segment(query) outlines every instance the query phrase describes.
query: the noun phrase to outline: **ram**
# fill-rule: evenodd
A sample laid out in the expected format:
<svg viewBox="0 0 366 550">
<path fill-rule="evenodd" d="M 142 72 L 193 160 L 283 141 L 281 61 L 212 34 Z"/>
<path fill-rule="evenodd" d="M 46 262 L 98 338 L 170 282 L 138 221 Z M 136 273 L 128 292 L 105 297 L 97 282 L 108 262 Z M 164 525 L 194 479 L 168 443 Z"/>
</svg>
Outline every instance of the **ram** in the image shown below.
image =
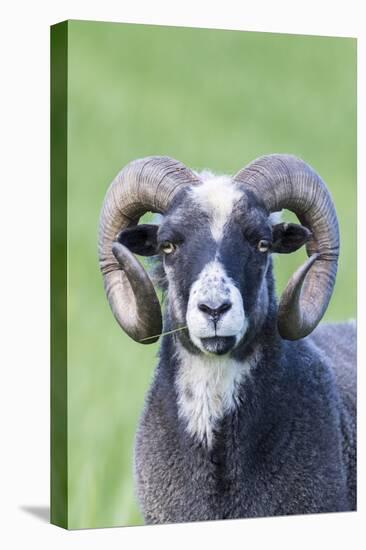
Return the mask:
<svg viewBox="0 0 366 550">
<path fill-rule="evenodd" d="M 318 325 L 328 305 L 335 282 L 339 249 L 339 237 L 336 213 L 329 192 L 319 175 L 305 162 L 291 155 L 266 155 L 249 164 L 234 177 L 195 173 L 176 160 L 166 157 L 151 157 L 131 162 L 119 173 L 107 192 L 101 214 L 99 232 L 99 256 L 106 294 L 117 322 L 132 339 L 145 344 L 156 341 L 164 330 L 157 366 L 137 432 L 135 444 L 135 476 L 138 498 L 146 523 L 175 522 L 354 510 L 356 506 L 356 439 L 355 364 L 356 337 L 354 323 Z M 277 305 L 272 268 L 272 253 L 290 253 L 305 245 L 308 259 L 291 277 Z M 163 318 L 153 282 L 134 254 L 158 257 L 158 278 L 166 296 Z M 296 214 L 300 224 L 275 222 L 274 213 L 286 208 Z M 147 210 L 163 214 L 161 225 L 137 224 Z"/>
</svg>

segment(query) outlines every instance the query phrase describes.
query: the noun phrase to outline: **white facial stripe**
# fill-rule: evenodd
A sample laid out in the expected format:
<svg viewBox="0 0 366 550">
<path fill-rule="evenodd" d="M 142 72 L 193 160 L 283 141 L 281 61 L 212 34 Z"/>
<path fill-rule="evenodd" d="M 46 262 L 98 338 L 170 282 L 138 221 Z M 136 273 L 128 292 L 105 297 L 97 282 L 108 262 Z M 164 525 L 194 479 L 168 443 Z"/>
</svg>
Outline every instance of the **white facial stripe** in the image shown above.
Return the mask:
<svg viewBox="0 0 366 550">
<path fill-rule="evenodd" d="M 241 198 L 242 194 L 238 186 L 234 185 L 230 176 L 215 176 L 207 172 L 200 174 L 200 176 L 203 181 L 202 185 L 197 185 L 192 187 L 192 197 L 199 203 L 201 208 L 209 214 L 210 222 L 210 227 L 213 238 L 218 241 L 222 238 L 224 227 L 230 217 L 234 204 Z"/>
<path fill-rule="evenodd" d="M 227 413 L 234 410 L 238 402 L 240 385 L 250 373 L 251 364 L 257 360 L 258 354 L 253 355 L 247 362 L 238 362 L 229 358 L 198 356 L 191 355 L 179 345 L 178 352 L 179 368 L 176 380 L 176 385 L 178 397 L 178 406 L 179 416 L 184 419 L 188 433 L 207 445 L 209 449 L 214 443 L 214 431 L 219 421 Z"/>
<path fill-rule="evenodd" d="M 215 336 L 235 336 L 237 344 L 241 339 L 248 328 L 248 322 L 245 315 L 243 300 L 239 290 L 232 280 L 227 274 L 223 266 L 217 259 L 208 263 L 201 272 L 198 278 L 191 287 L 187 310 L 187 323 L 190 337 L 194 344 L 200 349 L 205 352 L 200 339 Z M 202 303 L 207 305 L 213 309 L 220 307 L 225 302 L 229 302 L 232 307 L 220 317 L 215 326 L 214 322 L 202 311 L 197 307 Z"/>
</svg>

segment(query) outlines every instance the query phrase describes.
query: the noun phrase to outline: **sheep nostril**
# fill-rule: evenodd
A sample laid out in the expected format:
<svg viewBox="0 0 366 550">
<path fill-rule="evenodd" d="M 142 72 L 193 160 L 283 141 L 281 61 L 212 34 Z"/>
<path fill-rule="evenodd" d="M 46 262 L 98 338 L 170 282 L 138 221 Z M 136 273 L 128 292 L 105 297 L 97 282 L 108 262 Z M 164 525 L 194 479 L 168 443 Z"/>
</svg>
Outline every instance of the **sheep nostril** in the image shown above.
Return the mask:
<svg viewBox="0 0 366 550">
<path fill-rule="evenodd" d="M 232 305 L 231 302 L 227 302 L 229 301 L 225 302 L 217 309 L 217 311 L 219 314 L 220 315 L 231 309 Z"/>
<path fill-rule="evenodd" d="M 198 309 L 204 313 L 211 315 L 213 311 L 210 307 L 203 303 L 199 303 L 198 305 Z"/>
<path fill-rule="evenodd" d="M 213 318 L 214 320 L 218 320 L 222 314 L 231 309 L 232 305 L 231 302 L 227 301 L 223 303 L 218 307 L 213 308 L 204 303 L 200 303 L 198 304 L 198 308 L 199 310 Z"/>
</svg>

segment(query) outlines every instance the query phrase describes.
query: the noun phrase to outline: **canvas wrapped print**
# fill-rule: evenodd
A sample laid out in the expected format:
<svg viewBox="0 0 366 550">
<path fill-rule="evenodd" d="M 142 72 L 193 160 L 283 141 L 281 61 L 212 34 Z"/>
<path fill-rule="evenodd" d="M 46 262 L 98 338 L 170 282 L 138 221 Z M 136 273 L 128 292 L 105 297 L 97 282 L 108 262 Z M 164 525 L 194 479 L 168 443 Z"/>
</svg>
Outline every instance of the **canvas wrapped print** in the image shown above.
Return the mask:
<svg viewBox="0 0 366 550">
<path fill-rule="evenodd" d="M 77 21 L 67 21 L 51 27 L 51 196 L 52 222 L 51 517 L 53 523 L 71 529 L 261 517 L 356 510 L 356 39 Z"/>
</svg>

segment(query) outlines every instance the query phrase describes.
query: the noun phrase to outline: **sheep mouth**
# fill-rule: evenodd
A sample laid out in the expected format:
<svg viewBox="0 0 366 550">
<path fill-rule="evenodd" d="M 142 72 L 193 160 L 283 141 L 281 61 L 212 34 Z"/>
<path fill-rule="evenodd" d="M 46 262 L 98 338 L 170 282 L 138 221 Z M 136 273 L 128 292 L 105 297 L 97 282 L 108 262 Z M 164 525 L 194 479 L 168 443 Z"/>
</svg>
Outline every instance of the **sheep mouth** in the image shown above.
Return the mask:
<svg viewBox="0 0 366 550">
<path fill-rule="evenodd" d="M 215 336 L 213 337 L 200 338 L 201 342 L 203 348 L 206 352 L 218 355 L 223 355 L 227 353 L 235 346 L 236 340 L 236 336 Z"/>
</svg>

